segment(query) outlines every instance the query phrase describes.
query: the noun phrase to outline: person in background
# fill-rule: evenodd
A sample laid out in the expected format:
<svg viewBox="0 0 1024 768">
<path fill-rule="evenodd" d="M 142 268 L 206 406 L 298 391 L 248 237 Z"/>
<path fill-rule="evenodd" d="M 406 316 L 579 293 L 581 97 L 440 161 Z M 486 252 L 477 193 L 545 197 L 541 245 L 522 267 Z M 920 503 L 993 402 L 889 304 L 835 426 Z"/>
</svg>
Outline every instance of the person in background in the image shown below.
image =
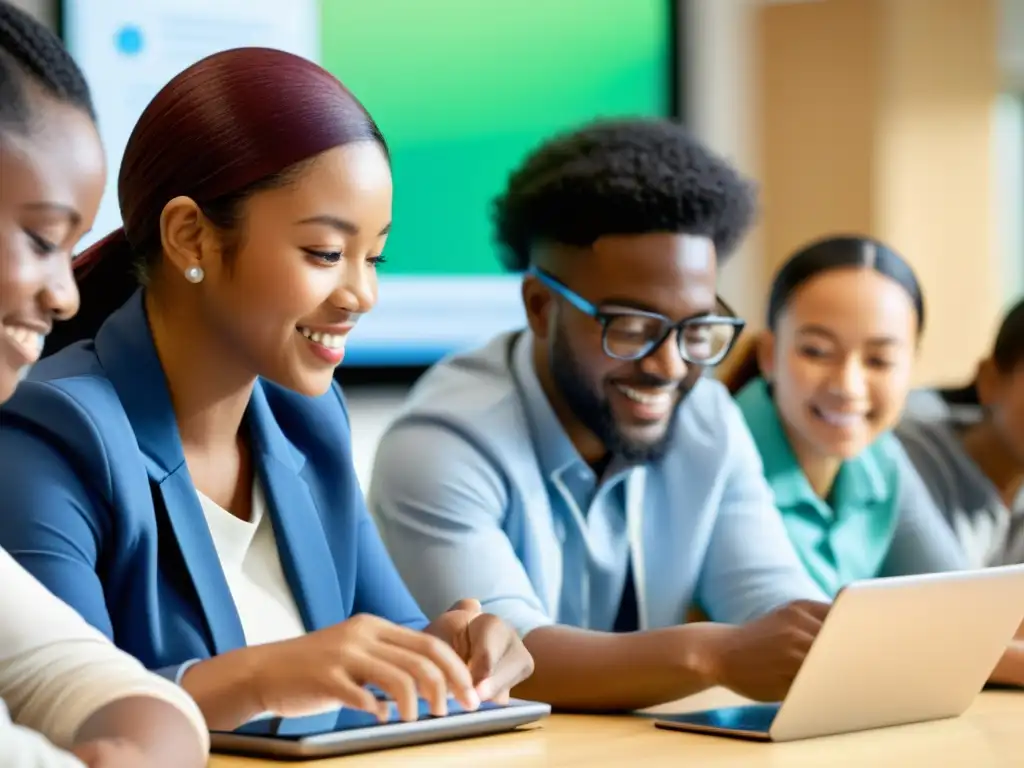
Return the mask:
<svg viewBox="0 0 1024 768">
<path fill-rule="evenodd" d="M 95 218 L 105 182 L 105 159 L 96 127 L 89 91 L 80 72 L 55 35 L 27 14 L 0 0 L 0 329 L 0 403 L 11 397 L 23 369 L 38 359 L 43 338 L 54 322 L 71 317 L 79 304 L 71 269 L 71 250 Z M 144 669 L 134 658 L 116 648 L 0 549 L 0 763 L 9 768 L 129 768 L 197 768 L 205 763 L 209 736 L 196 704 L 179 688 Z M 8 514 L 4 484 L 0 480 L 0 517 Z"/>
<path fill-rule="evenodd" d="M 903 409 L 925 316 L 923 294 L 910 266 L 886 245 L 866 237 L 828 237 L 805 246 L 786 261 L 772 283 L 768 304 L 767 329 L 748 353 L 756 366 L 728 381 L 756 442 L 785 525 L 806 569 L 830 596 L 851 580 L 905 573 L 960 569 L 966 562 L 891 430 Z M 744 382 L 756 370 L 761 375 Z"/>
<path fill-rule="evenodd" d="M 377 272 L 392 220 L 392 180 L 386 143 L 367 111 L 335 77 L 306 59 L 274 49 L 242 48 L 211 55 L 173 78 L 145 108 L 127 143 L 118 182 L 123 227 L 83 254 L 77 267 L 84 311 L 66 326 L 61 343 L 87 337 L 43 359 L 0 415 L 0 479 L 5 505 L 0 541 L 21 564 L 124 649 L 184 687 L 198 702 L 211 729 L 231 729 L 264 712 L 293 717 L 347 705 L 386 717 L 391 707 L 367 686 L 376 685 L 394 701 L 403 720 L 417 719 L 421 696 L 434 714 L 446 714 L 450 695 L 471 710 L 482 700 L 500 700 L 533 669 L 531 658 L 512 629 L 471 600 L 460 601 L 429 624 L 399 578 L 368 515 L 353 469 L 347 407 L 333 378 L 350 332 L 377 299 Z"/>
<path fill-rule="evenodd" d="M 953 528 L 972 566 L 981 567 L 1024 562 L 1024 300 L 1020 300 L 1007 314 L 997 334 L 992 353 L 979 364 L 975 382 L 969 387 L 980 406 L 976 412 L 948 410 L 931 418 L 917 412 L 909 412 L 897 427 L 896 433 L 939 508 Z"/>
<path fill-rule="evenodd" d="M 904 408 L 919 340 L 925 325 L 925 305 L 920 285 L 907 262 L 884 243 L 860 236 L 835 236 L 809 243 L 788 259 L 774 278 L 768 302 L 767 328 L 751 351 L 761 376 L 747 382 L 735 375 L 729 383 L 756 443 L 784 525 L 809 575 L 832 597 L 848 582 L 885 576 L 965 569 L 967 560 L 892 430 Z M 1014 647 L 996 676 L 999 682 L 1024 681 L 1024 658 Z"/>
<path fill-rule="evenodd" d="M 396 564 L 428 615 L 438 615 L 456 594 L 471 593 L 517 628 L 536 662 L 536 673 L 515 694 L 574 709 L 613 710 L 643 708 L 719 684 L 765 701 L 782 699 L 827 611 L 825 596 L 802 570 L 774 507 L 755 448 L 734 404 L 722 385 L 702 374 L 727 356 L 744 324 L 716 296 L 716 270 L 745 234 L 754 213 L 755 193 L 748 182 L 679 126 L 667 121 L 626 120 L 594 123 L 544 143 L 513 173 L 495 211 L 497 234 L 513 270 L 525 273 L 521 293 L 530 327 L 436 366 L 414 387 L 407 407 L 382 438 L 373 471 L 369 503 Z M 695 599 L 715 622 L 684 624 Z"/>
</svg>

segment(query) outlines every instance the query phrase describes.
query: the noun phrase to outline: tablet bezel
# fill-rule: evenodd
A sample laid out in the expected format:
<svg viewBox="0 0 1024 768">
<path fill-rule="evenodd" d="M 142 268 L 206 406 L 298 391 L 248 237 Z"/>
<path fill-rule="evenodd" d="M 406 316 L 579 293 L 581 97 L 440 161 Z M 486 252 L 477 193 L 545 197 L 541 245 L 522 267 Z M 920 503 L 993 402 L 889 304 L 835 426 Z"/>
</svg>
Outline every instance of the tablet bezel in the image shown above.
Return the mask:
<svg viewBox="0 0 1024 768">
<path fill-rule="evenodd" d="M 301 757 L 306 758 L 333 757 L 503 733 L 538 721 L 551 714 L 551 707 L 546 704 L 513 699 L 508 706 L 482 711 L 460 713 L 438 718 L 426 718 L 410 722 L 390 722 L 384 724 L 305 736 L 287 736 L 242 734 L 234 732 L 211 731 L 211 748 L 218 753 L 270 757 Z"/>
</svg>

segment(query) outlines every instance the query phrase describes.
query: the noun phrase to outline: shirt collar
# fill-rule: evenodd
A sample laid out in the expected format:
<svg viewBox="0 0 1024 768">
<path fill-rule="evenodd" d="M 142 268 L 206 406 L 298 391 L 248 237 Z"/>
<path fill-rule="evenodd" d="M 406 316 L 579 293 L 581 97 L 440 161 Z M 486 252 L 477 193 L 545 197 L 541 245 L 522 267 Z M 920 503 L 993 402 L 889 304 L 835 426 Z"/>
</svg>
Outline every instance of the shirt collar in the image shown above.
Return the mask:
<svg viewBox="0 0 1024 768">
<path fill-rule="evenodd" d="M 806 502 L 816 506 L 821 502 L 811 487 L 793 451 L 766 383 L 763 379 L 757 379 L 741 391 L 737 398 L 762 459 L 765 474 L 774 491 L 778 507 L 787 508 Z M 861 506 L 888 500 L 891 495 L 877 450 L 871 445 L 859 455 L 844 462 L 837 477 L 832 496 L 841 506 L 852 505 Z"/>
</svg>

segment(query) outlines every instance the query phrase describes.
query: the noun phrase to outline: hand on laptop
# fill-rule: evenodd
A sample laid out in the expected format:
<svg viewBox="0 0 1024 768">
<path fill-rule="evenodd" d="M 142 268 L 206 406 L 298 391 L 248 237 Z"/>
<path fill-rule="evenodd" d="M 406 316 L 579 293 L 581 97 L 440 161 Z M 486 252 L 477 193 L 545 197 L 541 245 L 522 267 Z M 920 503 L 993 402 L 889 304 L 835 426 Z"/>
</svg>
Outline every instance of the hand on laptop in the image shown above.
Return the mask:
<svg viewBox="0 0 1024 768">
<path fill-rule="evenodd" d="M 496 616 L 484 613 L 478 600 L 464 598 L 431 624 L 426 631 L 446 641 L 467 664 L 471 673 L 476 692 L 481 701 L 490 701 L 507 705 L 511 689 L 531 675 L 535 666 L 532 657 L 514 629 Z"/>
<path fill-rule="evenodd" d="M 364 686 L 373 685 L 382 690 L 395 704 L 402 721 L 418 720 L 420 697 L 428 703 L 430 714 L 446 716 L 448 696 L 453 696 L 466 710 L 477 710 L 480 702 L 468 667 L 451 646 L 436 637 L 400 626 L 373 615 L 363 614 L 295 639 L 250 648 L 260 655 L 254 664 L 259 699 L 262 710 L 284 716 L 300 716 L 341 706 L 351 707 L 374 713 L 383 721 L 389 718 L 389 703 L 380 700 Z"/>
<path fill-rule="evenodd" d="M 711 675 L 715 684 L 724 686 L 746 697 L 761 701 L 780 701 L 784 699 L 830 608 L 830 604 L 807 601 L 795 601 L 757 620 L 740 626 L 720 625 L 716 627 L 709 654 L 711 661 Z"/>
</svg>

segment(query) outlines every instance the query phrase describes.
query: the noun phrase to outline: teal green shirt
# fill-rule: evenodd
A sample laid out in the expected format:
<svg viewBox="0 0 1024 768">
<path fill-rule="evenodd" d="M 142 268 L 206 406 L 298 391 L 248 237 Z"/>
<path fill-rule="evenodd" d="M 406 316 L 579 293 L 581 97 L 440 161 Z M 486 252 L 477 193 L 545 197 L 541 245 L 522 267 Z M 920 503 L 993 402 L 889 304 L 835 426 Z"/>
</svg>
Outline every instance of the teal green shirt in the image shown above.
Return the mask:
<svg viewBox="0 0 1024 768">
<path fill-rule="evenodd" d="M 965 565 L 963 554 L 910 464 L 897 438 L 886 432 L 857 457 L 843 462 L 828 500 L 817 497 L 796 458 L 764 380 L 757 379 L 742 390 L 736 398 L 760 453 L 765 473 L 790 538 L 809 574 L 827 594 L 834 595 L 849 582 L 885 575 L 959 569 Z"/>
</svg>

